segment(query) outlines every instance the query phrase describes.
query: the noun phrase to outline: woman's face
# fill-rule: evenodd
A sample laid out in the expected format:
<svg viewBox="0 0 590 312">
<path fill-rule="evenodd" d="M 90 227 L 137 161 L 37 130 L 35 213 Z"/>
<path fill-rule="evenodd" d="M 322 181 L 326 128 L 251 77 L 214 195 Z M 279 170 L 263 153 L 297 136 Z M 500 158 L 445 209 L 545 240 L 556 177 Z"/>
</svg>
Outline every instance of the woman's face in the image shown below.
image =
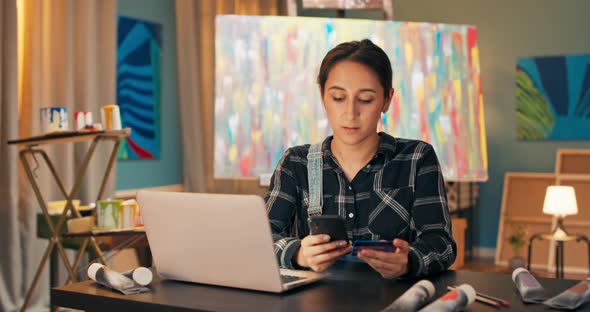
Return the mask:
<svg viewBox="0 0 590 312">
<path fill-rule="evenodd" d="M 335 138 L 348 145 L 357 145 L 376 133 L 377 126 L 382 112 L 386 112 L 389 106 L 390 99 L 393 94 L 393 88 L 389 93 L 389 98 L 385 99 L 383 88 L 379 81 L 378 76 L 367 66 L 352 61 L 343 61 L 335 65 L 329 73 L 324 88 L 323 101 Z"/>
</svg>

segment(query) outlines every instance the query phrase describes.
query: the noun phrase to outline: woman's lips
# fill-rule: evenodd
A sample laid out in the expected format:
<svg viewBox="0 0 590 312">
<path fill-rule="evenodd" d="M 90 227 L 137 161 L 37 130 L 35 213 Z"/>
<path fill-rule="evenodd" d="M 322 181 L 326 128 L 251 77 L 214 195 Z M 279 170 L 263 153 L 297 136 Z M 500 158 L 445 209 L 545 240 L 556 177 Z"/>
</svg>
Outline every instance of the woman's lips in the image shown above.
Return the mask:
<svg viewBox="0 0 590 312">
<path fill-rule="evenodd" d="M 346 134 L 347 133 L 353 133 L 357 132 L 360 128 L 356 127 L 343 127 L 343 128 Z"/>
</svg>

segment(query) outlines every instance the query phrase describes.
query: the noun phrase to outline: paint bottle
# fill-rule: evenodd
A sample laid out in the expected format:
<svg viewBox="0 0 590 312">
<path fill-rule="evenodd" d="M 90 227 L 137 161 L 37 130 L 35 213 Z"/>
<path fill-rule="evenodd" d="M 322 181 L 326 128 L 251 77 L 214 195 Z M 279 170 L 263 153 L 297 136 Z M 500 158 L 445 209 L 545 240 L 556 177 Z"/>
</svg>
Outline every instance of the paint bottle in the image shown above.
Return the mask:
<svg viewBox="0 0 590 312">
<path fill-rule="evenodd" d="M 118 228 L 123 229 L 133 229 L 136 225 L 136 217 L 137 213 L 138 205 L 135 199 L 123 201 L 120 205 Z"/>
<path fill-rule="evenodd" d="M 126 277 L 119 273 L 110 269 L 104 265 L 100 263 L 94 263 L 89 266 L 88 271 L 88 277 L 98 283 L 109 288 L 116 290 L 126 295 L 139 293 L 149 291 L 149 288 L 138 285 L 130 278 Z"/>
<path fill-rule="evenodd" d="M 530 303 L 540 303 L 545 301 L 546 297 L 544 288 L 540 284 L 535 278 L 529 271 L 523 268 L 518 268 L 513 271 L 512 278 L 521 296 L 523 302 Z"/>
<path fill-rule="evenodd" d="M 122 130 L 121 121 L 119 106 L 115 104 L 110 104 L 102 107 L 101 112 L 102 121 L 104 125 L 104 130 Z"/>
<path fill-rule="evenodd" d="M 88 111 L 78 111 L 74 113 L 74 117 L 75 129 L 79 131 L 87 129 L 92 127 L 93 123 L 92 114 L 92 112 Z"/>
<path fill-rule="evenodd" d="M 40 122 L 41 130 L 42 134 L 48 134 L 56 132 L 64 131 L 68 130 L 68 116 L 66 107 L 56 107 L 44 107 L 40 108 Z"/>
<path fill-rule="evenodd" d="M 392 304 L 385 308 L 382 312 L 405 311 L 416 311 L 423 306 L 433 297 L 435 292 L 435 288 L 431 281 L 425 280 L 421 280 L 415 284 L 405 292 L 396 300 Z"/>
<path fill-rule="evenodd" d="M 462 284 L 453 290 L 447 293 L 420 311 L 427 312 L 446 312 L 459 311 L 463 310 L 473 303 L 476 297 L 476 293 L 473 287 L 467 284 Z"/>
<path fill-rule="evenodd" d="M 563 310 L 572 310 L 576 309 L 585 303 L 590 301 L 590 278 L 580 282 L 572 287 L 568 289 L 556 296 L 542 303 L 552 308 Z"/>
<path fill-rule="evenodd" d="M 100 229 L 115 229 L 119 228 L 119 223 L 120 219 L 119 217 L 121 206 L 123 202 L 122 200 L 112 200 L 109 199 L 105 200 L 97 200 L 97 227 Z"/>
<path fill-rule="evenodd" d="M 123 276 L 130 278 L 138 284 L 144 286 L 148 285 L 152 282 L 153 276 L 153 275 L 152 271 L 147 268 L 143 267 L 139 267 L 134 269 L 133 269 L 126 272 L 122 273 Z"/>
</svg>

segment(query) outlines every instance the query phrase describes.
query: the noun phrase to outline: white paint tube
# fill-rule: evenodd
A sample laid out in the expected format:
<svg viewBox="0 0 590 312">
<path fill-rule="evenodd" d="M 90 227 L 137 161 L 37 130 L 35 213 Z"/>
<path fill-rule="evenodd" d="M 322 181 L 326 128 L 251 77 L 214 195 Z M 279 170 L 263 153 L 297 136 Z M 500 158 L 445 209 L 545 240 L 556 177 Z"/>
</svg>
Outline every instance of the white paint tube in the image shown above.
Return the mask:
<svg viewBox="0 0 590 312">
<path fill-rule="evenodd" d="M 523 268 L 518 268 L 513 271 L 512 278 L 521 296 L 523 302 L 530 303 L 541 303 L 546 300 L 546 296 L 544 288 L 540 284 L 535 278 L 529 271 Z"/>
<path fill-rule="evenodd" d="M 416 311 L 423 306 L 433 297 L 435 292 L 435 288 L 431 281 L 425 280 L 421 280 L 415 284 L 405 292 L 396 300 L 392 304 L 385 308 L 382 312 L 394 312 L 392 311 L 412 312 Z"/>
<path fill-rule="evenodd" d="M 131 279 L 115 271 L 110 269 L 104 265 L 100 263 L 94 263 L 89 266 L 88 271 L 88 277 L 98 283 L 105 286 L 118 291 L 126 295 L 139 293 L 146 292 L 150 290 L 149 288 L 138 285 Z"/>
<path fill-rule="evenodd" d="M 126 277 L 133 279 L 134 282 L 142 286 L 144 286 L 148 285 L 152 282 L 153 276 L 153 275 L 152 271 L 147 268 L 143 267 L 139 267 L 120 274 Z"/>
<path fill-rule="evenodd" d="M 580 306 L 585 303 L 590 302 L 590 279 L 586 279 L 588 280 L 582 281 L 558 295 L 542 303 L 548 306 L 556 309 L 567 310 L 572 310 L 576 309 Z"/>
<path fill-rule="evenodd" d="M 461 311 L 465 309 L 474 302 L 476 297 L 476 293 L 473 287 L 467 284 L 462 284 L 453 290 L 447 293 L 420 311 L 425 312 L 444 312 Z"/>
</svg>

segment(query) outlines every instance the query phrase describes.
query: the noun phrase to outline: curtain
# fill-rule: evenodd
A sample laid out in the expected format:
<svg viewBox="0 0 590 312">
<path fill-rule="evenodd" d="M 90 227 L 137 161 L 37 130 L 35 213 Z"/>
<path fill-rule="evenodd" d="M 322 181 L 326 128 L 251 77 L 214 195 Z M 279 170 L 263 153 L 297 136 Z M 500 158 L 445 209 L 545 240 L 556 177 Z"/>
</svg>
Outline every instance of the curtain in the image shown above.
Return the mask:
<svg viewBox="0 0 590 312">
<path fill-rule="evenodd" d="M 20 246 L 18 214 L 18 206 L 17 151 L 16 147 L 7 145 L 5 141 L 18 137 L 18 125 L 17 120 L 18 116 L 17 51 L 17 13 L 15 1 L 1 1 L 0 6 L 0 311 L 12 311 L 18 309 L 21 285 L 22 268 L 19 254 Z"/>
<path fill-rule="evenodd" d="M 205 192 L 204 161 L 204 149 L 201 131 L 201 108 L 202 90 L 200 86 L 201 76 L 201 53 L 197 34 L 198 22 L 195 10 L 199 5 L 196 1 L 186 1 L 178 0 L 176 4 L 176 22 L 178 77 L 179 107 L 180 115 L 181 142 L 183 169 L 183 182 L 185 191 L 192 192 Z"/>
<path fill-rule="evenodd" d="M 196 1 L 190 0 L 176 0 L 177 44 L 178 58 L 179 104 L 180 102 L 184 177 L 185 190 L 193 192 L 201 192 L 262 193 L 267 189 L 258 187 L 258 182 L 252 179 L 243 181 L 233 180 L 215 180 L 213 176 L 214 126 L 214 96 L 215 66 L 214 53 L 215 31 L 214 27 L 215 15 L 222 14 L 257 15 L 278 15 L 286 11 L 286 1 L 274 0 L 270 1 L 261 0 Z"/>
<path fill-rule="evenodd" d="M 48 242 L 36 237 L 36 215 L 41 212 L 36 198 L 17 158 L 17 147 L 5 145 L 7 140 L 40 134 L 39 109 L 46 106 L 64 106 L 68 109 L 70 128 L 73 128 L 73 112 L 80 110 L 91 111 L 96 122 L 100 121 L 99 107 L 116 102 L 116 22 L 117 0 L 51 0 L 8 0 L 0 3 L 1 28 L 0 83 L 0 167 L 0 195 L 2 200 L 0 206 L 0 311 L 13 311 L 19 309 L 22 304 Z M 51 146 L 42 145 L 52 160 L 68 191 L 72 186 L 89 143 L 68 143 Z M 84 204 L 94 201 L 112 148 L 112 144 L 100 144 L 95 152 L 77 197 Z M 35 172 L 45 201 L 64 199 L 43 161 L 39 159 L 39 167 Z M 48 268 L 46 267 L 29 306 L 31 310 L 47 308 L 49 301 Z M 105 197 L 114 197 L 114 168 L 106 188 Z M 17 66 L 17 12 L 15 2 L 18 2 L 18 71 Z M 34 168 L 34 160 L 29 160 Z"/>
</svg>

